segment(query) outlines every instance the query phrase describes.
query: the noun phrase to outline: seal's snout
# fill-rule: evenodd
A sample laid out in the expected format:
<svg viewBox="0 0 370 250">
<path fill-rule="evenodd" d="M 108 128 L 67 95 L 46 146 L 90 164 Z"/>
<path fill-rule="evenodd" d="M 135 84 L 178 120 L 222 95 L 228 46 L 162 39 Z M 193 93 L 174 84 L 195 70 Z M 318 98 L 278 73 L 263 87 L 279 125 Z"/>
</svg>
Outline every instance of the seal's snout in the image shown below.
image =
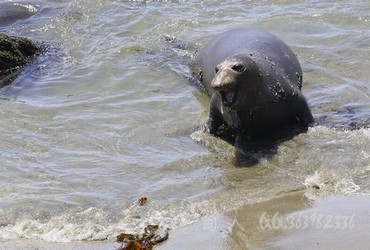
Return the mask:
<svg viewBox="0 0 370 250">
<path fill-rule="evenodd" d="M 222 99 L 222 104 L 227 107 L 236 106 L 238 101 L 238 95 L 240 90 L 243 86 L 239 84 L 243 82 L 243 85 L 248 85 L 248 80 L 250 75 L 251 67 L 255 66 L 254 60 L 250 58 L 243 55 L 235 55 L 226 59 L 218 65 L 215 69 L 215 75 L 211 83 L 211 87 L 217 92 L 219 93 Z"/>
<path fill-rule="evenodd" d="M 220 94 L 222 101 L 223 106 L 227 107 L 231 107 L 232 106 L 236 103 L 237 99 L 237 80 L 233 72 L 235 71 L 242 70 L 241 67 L 237 66 L 235 66 L 230 67 L 216 67 L 215 71 L 216 75 L 211 83 L 211 87 Z"/>
<path fill-rule="evenodd" d="M 236 77 L 234 73 L 232 72 L 235 71 L 231 68 L 224 68 L 216 67 L 215 71 L 216 73 L 211 83 L 211 87 L 216 91 L 227 91 L 235 88 L 236 86 Z"/>
</svg>

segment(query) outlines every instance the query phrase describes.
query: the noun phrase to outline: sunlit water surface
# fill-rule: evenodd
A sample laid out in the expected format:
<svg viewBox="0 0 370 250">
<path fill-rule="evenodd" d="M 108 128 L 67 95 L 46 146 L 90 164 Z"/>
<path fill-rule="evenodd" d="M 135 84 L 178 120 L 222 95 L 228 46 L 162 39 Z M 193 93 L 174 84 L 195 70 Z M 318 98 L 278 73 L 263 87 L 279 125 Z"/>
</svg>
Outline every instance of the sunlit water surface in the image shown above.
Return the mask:
<svg viewBox="0 0 370 250">
<path fill-rule="evenodd" d="M 0 31 L 13 35 L 25 36 L 45 44 L 47 51 L 22 73 L 12 85 L 0 90 L 0 118 L 1 122 L 0 145 L 0 240 L 21 238 L 40 239 L 51 241 L 93 240 L 111 238 L 123 230 L 139 231 L 147 223 L 158 223 L 164 228 L 178 228 L 200 220 L 205 216 L 273 198 L 278 195 L 306 189 L 306 196 L 313 200 L 332 194 L 370 194 L 370 60 L 370 2 L 365 0 L 353 2 L 337 1 L 192 1 L 180 1 L 37 0 L 28 2 L 38 7 L 38 13 L 29 18 L 1 27 Z M 287 42 L 298 56 L 304 70 L 304 93 L 320 125 L 279 145 L 275 154 L 265 156 L 261 152 L 260 163 L 250 168 L 235 166 L 234 147 L 201 131 L 207 116 L 209 99 L 187 80 L 192 76 L 188 63 L 195 56 L 195 52 L 213 36 L 228 29 L 242 26 L 257 27 L 272 32 Z M 137 200 L 144 196 L 148 198 L 148 204 L 140 207 Z"/>
</svg>

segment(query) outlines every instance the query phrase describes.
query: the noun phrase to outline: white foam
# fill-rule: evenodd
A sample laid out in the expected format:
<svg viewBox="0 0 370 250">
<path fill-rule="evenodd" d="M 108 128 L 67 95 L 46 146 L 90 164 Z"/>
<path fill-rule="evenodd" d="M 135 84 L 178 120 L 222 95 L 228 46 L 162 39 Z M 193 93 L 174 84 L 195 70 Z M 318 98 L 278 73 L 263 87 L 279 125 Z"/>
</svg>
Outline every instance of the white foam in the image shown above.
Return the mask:
<svg viewBox="0 0 370 250">
<path fill-rule="evenodd" d="M 119 216 L 112 215 L 113 211 L 108 211 L 101 208 L 92 207 L 79 212 L 72 211 L 62 215 L 52 217 L 47 222 L 43 222 L 33 219 L 28 218 L 20 219 L 6 226 L 0 228 L 0 239 L 7 240 L 13 240 L 22 238 L 26 239 L 41 240 L 52 242 L 92 241 L 97 240 L 113 239 L 120 233 L 124 232 L 137 233 L 141 233 L 147 224 L 158 224 L 161 230 L 172 229 L 176 229 L 193 223 L 198 221 L 203 217 L 216 212 L 216 208 L 209 207 L 208 203 L 204 201 L 202 202 L 178 202 L 164 205 L 160 205 L 153 203 L 146 206 L 140 206 L 135 203 L 131 206 L 119 212 Z"/>
<path fill-rule="evenodd" d="M 334 173 L 316 170 L 314 174 L 307 177 L 303 183 L 307 187 L 306 197 L 312 200 L 317 200 L 319 197 L 331 195 L 348 195 L 357 192 L 360 188 L 353 180 L 350 176 L 343 177 L 345 176 L 340 176 Z"/>
</svg>

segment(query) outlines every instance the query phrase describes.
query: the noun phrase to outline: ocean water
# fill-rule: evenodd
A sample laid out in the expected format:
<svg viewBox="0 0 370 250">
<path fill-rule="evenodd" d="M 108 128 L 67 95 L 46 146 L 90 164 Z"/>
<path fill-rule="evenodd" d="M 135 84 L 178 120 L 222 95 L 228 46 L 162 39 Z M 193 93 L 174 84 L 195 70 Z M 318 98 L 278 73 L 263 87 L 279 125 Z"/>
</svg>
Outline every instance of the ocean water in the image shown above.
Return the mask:
<svg viewBox="0 0 370 250">
<path fill-rule="evenodd" d="M 21 73 L 13 84 L 0 90 L 0 242 L 20 238 L 60 242 L 109 239 L 124 231 L 140 232 L 146 224 L 155 223 L 162 227 L 175 229 L 188 225 L 214 213 L 230 211 L 244 205 L 260 202 L 297 190 L 305 190 L 307 197 L 313 201 L 329 195 L 370 195 L 370 28 L 370 1 L 300 1 L 296 0 L 274 1 L 225 1 L 165 0 L 161 1 L 75 0 L 36 0 L 19 2 L 34 12 L 33 16 L 1 25 L 0 32 L 27 37 L 43 44 L 45 52 Z M 304 71 L 302 90 L 319 124 L 308 131 L 280 144 L 274 154 L 259 153 L 260 162 L 252 167 L 237 166 L 234 147 L 201 131 L 207 117 L 209 98 L 192 84 L 189 63 L 196 55 L 196 51 L 215 35 L 232 28 L 245 26 L 256 27 L 269 31 L 283 39 L 298 56 Z M 148 203 L 143 207 L 138 204 L 139 197 L 148 197 Z"/>
</svg>

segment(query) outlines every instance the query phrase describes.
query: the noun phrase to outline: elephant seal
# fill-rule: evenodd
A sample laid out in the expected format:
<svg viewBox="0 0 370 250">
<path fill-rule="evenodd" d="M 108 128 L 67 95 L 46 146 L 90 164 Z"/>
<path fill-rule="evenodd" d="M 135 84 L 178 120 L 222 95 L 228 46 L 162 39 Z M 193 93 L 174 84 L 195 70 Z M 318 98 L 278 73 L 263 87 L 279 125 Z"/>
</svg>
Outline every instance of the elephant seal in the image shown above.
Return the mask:
<svg viewBox="0 0 370 250">
<path fill-rule="evenodd" d="M 249 145 L 269 145 L 298 132 L 306 131 L 308 127 L 314 120 L 307 103 L 301 92 L 302 82 L 302 70 L 296 55 L 292 51 L 282 40 L 270 33 L 254 29 L 240 28 L 225 32 L 215 37 L 201 49 L 195 61 L 195 65 L 199 78 L 207 93 L 211 98 L 209 118 L 206 124 L 206 130 L 213 135 L 219 136 L 233 144 Z"/>
</svg>

